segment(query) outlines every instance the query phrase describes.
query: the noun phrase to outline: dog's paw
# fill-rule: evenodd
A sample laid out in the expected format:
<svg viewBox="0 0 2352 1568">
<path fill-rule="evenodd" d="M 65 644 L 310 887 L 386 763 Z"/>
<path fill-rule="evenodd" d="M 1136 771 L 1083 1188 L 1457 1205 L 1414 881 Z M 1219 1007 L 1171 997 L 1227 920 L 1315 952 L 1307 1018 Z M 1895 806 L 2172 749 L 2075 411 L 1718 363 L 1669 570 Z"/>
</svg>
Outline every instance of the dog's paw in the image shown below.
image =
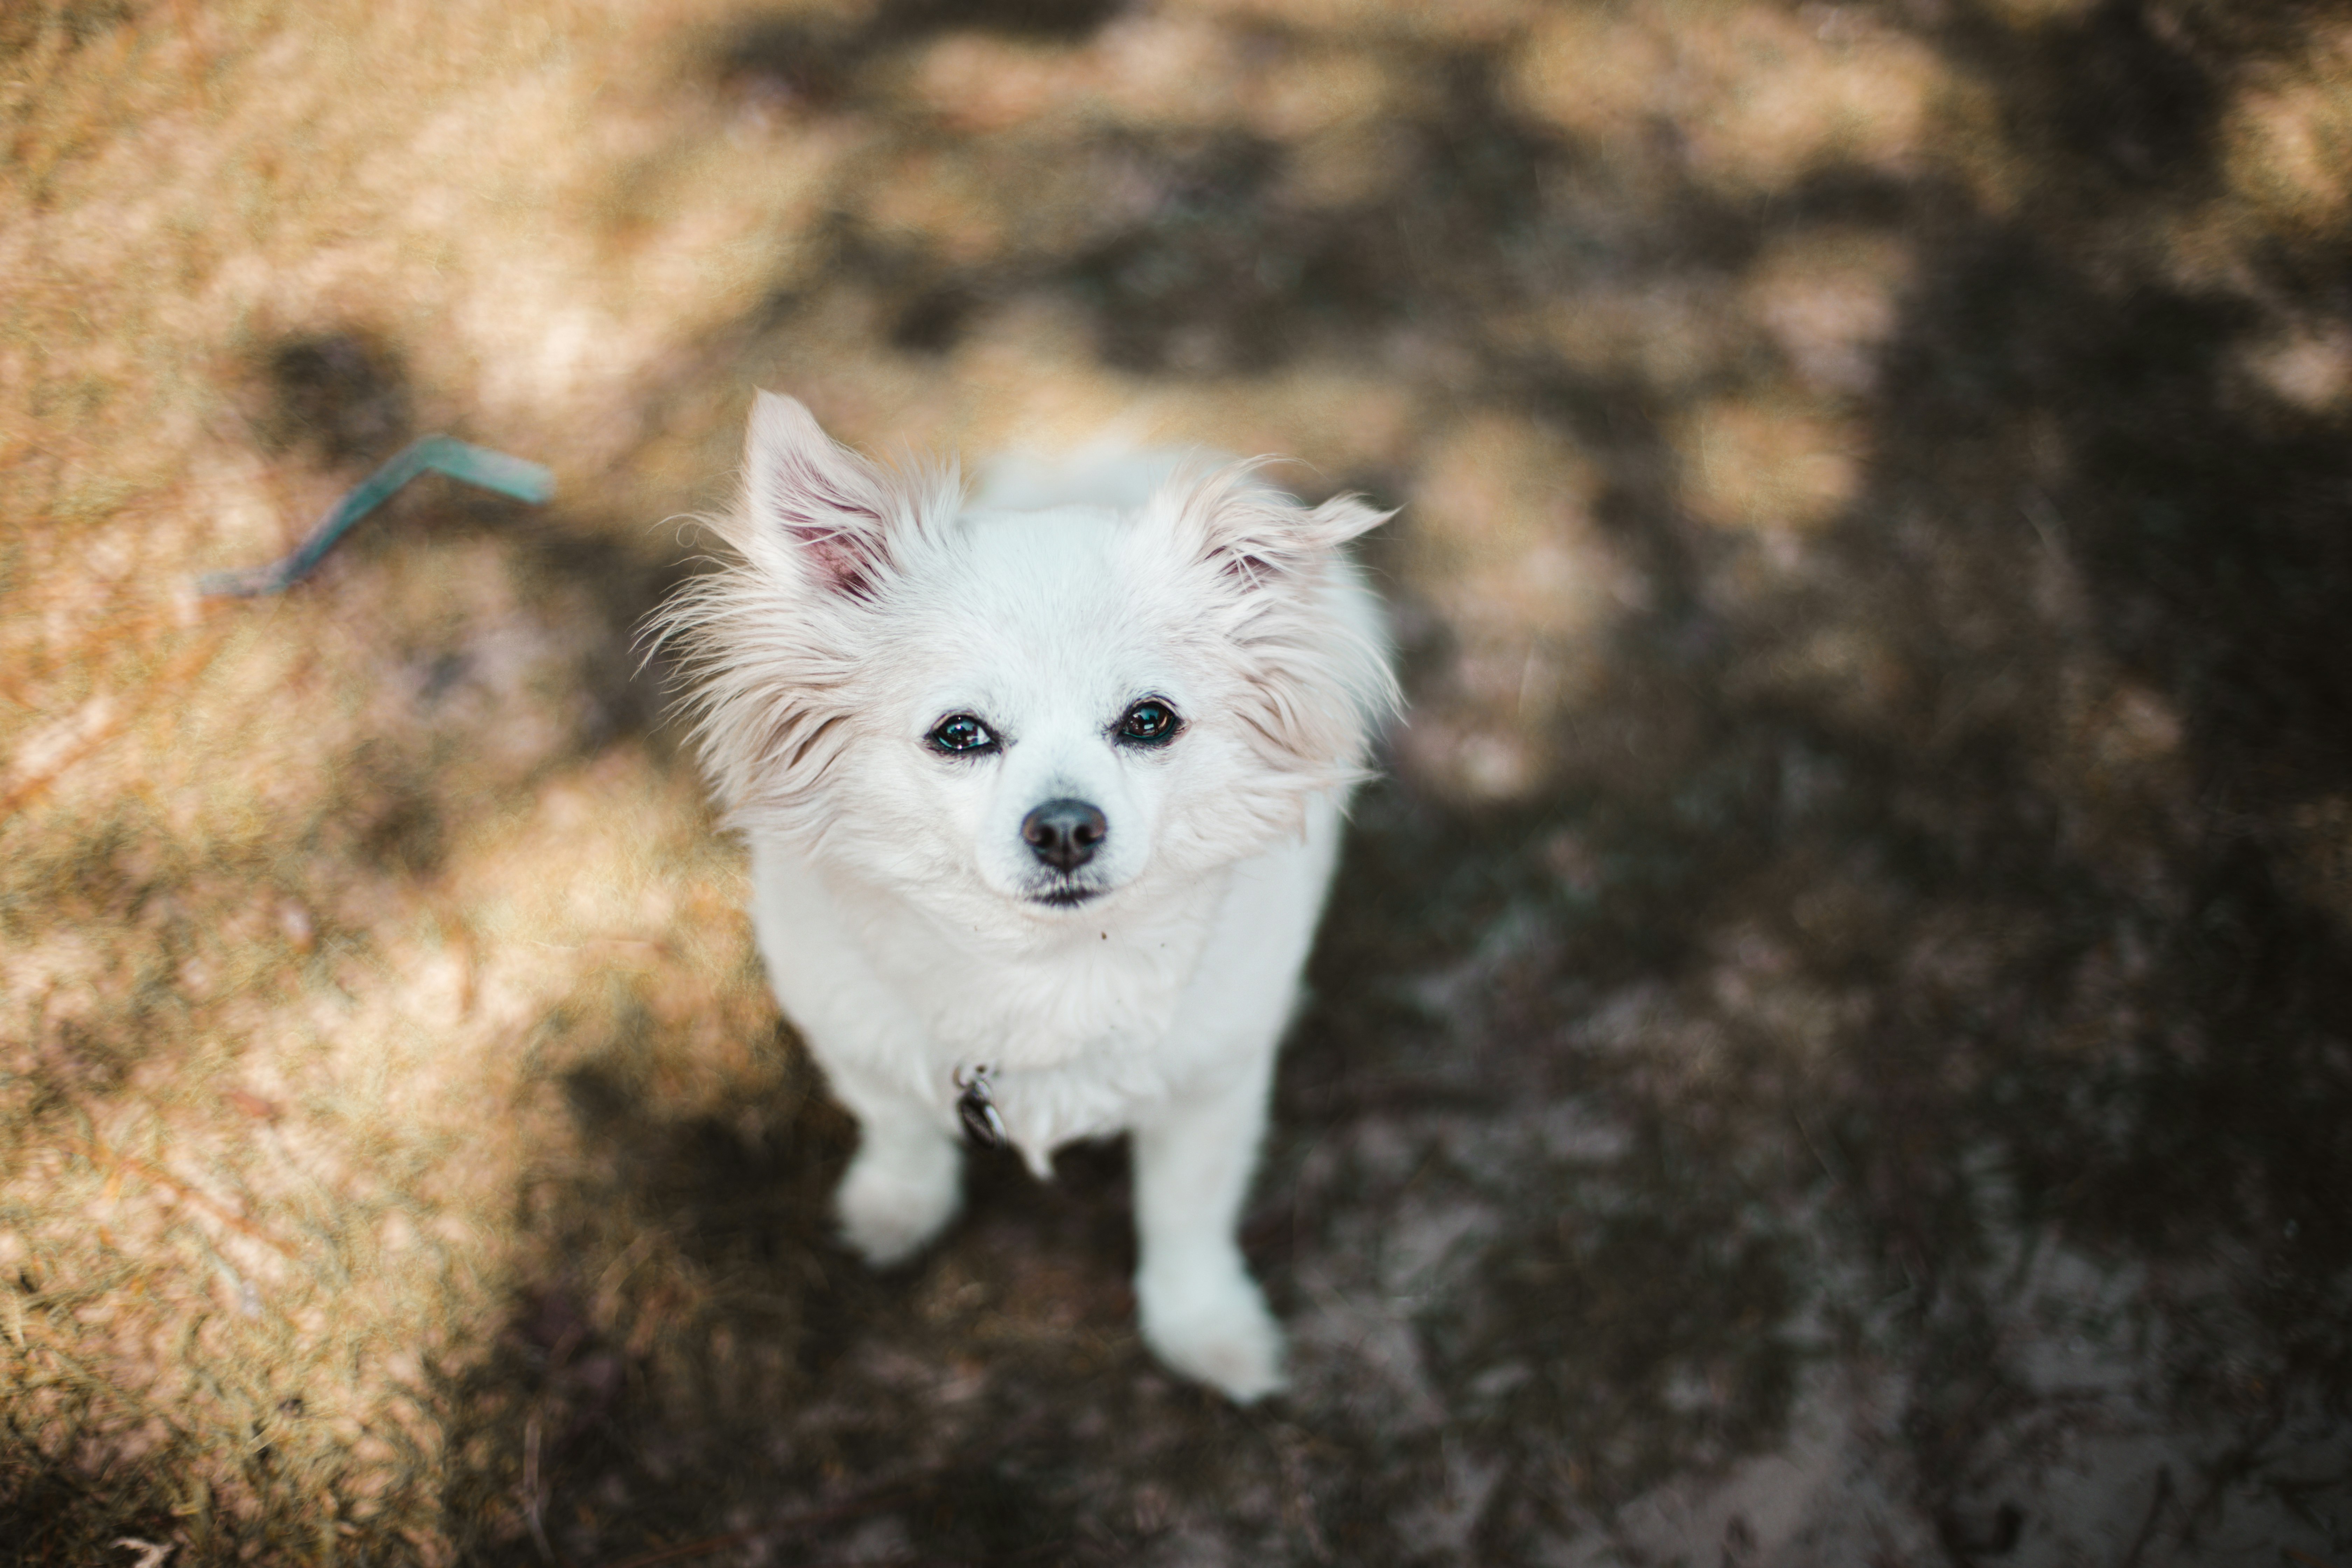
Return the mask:
<svg viewBox="0 0 2352 1568">
<path fill-rule="evenodd" d="M 886 1268 L 907 1260 L 935 1238 L 958 1212 L 961 1196 L 960 1171 L 951 1144 L 944 1160 L 888 1159 L 864 1151 L 854 1159 L 837 1191 L 835 1204 L 842 1237 L 870 1266 Z"/>
<path fill-rule="evenodd" d="M 1195 1280 L 1171 1286 L 1139 1279 L 1139 1313 L 1143 1338 L 1158 1357 L 1172 1370 L 1215 1389 L 1238 1404 L 1246 1405 L 1284 1388 L 1284 1336 L 1254 1281 L 1238 1270 L 1213 1282 Z"/>
</svg>

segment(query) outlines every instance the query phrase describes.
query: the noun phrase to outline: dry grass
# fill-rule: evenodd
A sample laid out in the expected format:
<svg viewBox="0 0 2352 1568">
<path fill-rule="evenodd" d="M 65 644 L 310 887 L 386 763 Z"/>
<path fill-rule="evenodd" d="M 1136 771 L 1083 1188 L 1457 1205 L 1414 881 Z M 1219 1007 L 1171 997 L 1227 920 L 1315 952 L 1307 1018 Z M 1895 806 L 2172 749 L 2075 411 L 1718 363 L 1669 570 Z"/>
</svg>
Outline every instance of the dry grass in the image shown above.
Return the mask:
<svg viewBox="0 0 2352 1568">
<path fill-rule="evenodd" d="M 2337 981 L 2352 864 L 2327 618 L 2346 559 L 2321 526 L 2352 411 L 2343 31 L 2287 5 L 1282 0 L 935 5 L 28 0 L 0 17 L 0 1560 L 122 1562 L 119 1536 L 173 1545 L 176 1562 L 615 1560 L 667 1541 L 753 1561 L 803 1534 L 868 1560 L 1518 1561 L 1593 1540 L 1654 1555 L 1811 1540 L 1901 1557 L 1992 1550 L 2008 1469 L 2061 1442 L 2011 1346 L 2112 1289 L 1980 1217 L 1976 1172 L 2091 1256 L 2145 1258 L 2164 1331 L 2174 1464 L 2260 1474 L 2261 1442 L 2344 1392 L 2339 1226 L 2296 1184 L 2352 1169 L 2318 1125 L 2346 1100 Z M 750 385 L 788 387 L 864 446 L 1052 444 L 1129 415 L 1162 436 L 1307 458 L 1306 489 L 1366 488 L 1408 508 L 1376 553 L 1406 634 L 1417 712 L 1367 823 L 1293 1069 L 1255 1245 L 1297 1310 L 1305 1372 L 1293 1413 L 1246 1427 L 1156 1383 L 1125 1330 L 1116 1160 L 1082 1155 L 1067 1197 L 983 1181 L 981 1226 L 910 1282 L 860 1281 L 823 1238 L 819 1200 L 845 1137 L 763 994 L 737 908 L 740 879 L 629 640 L 693 548 L 663 521 L 719 493 Z M 540 512 L 424 483 L 280 600 L 200 601 L 194 576 L 280 554 L 370 463 L 436 429 L 549 463 L 559 496 Z M 2120 1509 L 2139 1450 L 2072 1448 Z M 2302 1095 L 2263 1110 L 2220 1040 Z M 2221 1530 L 2184 1506 L 2145 1539 Z M 2232 963 L 2276 999 L 2252 1019 Z"/>
<path fill-rule="evenodd" d="M 558 1237 L 533 1224 L 530 1194 L 586 1157 L 556 1086 L 581 1064 L 616 1059 L 649 1102 L 685 1107 L 772 1085 L 781 1068 L 736 910 L 736 872 L 688 776 L 635 734 L 652 699 L 627 687 L 630 624 L 667 567 L 648 526 L 717 469 L 706 452 L 666 473 L 644 404 L 773 279 L 746 252 L 807 222 L 824 160 L 726 140 L 719 110 L 644 102 L 698 17 L 604 11 L 254 6 L 65 8 L 12 26 L 10 79 L 0 510 L 6 518 L 5 1009 L 0 1084 L 13 1486 L 89 1500 L 15 1539 L 22 1561 L 45 1561 L 120 1527 L 184 1544 L 187 1560 L 404 1551 L 436 1561 L 497 1520 L 448 1515 L 446 1501 L 512 1475 L 516 1453 L 460 1454 L 463 1378 L 488 1356 L 522 1280 L 632 1260 L 587 1302 L 625 1341 L 628 1275 L 665 1258 L 643 1237 Z M 304 590 L 268 605 L 196 601 L 195 574 L 280 553 L 364 464 L 421 428 L 454 428 L 557 466 L 564 509 L 546 522 L 440 490 L 405 499 Z M 689 1268 L 658 1269 L 682 1312 L 697 1287 Z"/>
</svg>

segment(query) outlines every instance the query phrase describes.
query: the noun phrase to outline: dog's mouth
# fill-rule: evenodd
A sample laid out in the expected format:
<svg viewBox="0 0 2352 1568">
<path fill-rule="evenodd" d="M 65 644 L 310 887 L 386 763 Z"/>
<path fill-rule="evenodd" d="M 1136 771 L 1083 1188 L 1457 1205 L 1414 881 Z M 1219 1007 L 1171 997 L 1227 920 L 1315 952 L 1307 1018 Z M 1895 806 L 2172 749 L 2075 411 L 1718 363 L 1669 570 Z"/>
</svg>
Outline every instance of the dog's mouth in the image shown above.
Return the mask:
<svg viewBox="0 0 2352 1568">
<path fill-rule="evenodd" d="M 1028 894 L 1030 902 L 1047 907 L 1061 909 L 1075 908 L 1099 897 L 1109 889 L 1101 887 L 1073 883 L 1062 883 Z"/>
</svg>

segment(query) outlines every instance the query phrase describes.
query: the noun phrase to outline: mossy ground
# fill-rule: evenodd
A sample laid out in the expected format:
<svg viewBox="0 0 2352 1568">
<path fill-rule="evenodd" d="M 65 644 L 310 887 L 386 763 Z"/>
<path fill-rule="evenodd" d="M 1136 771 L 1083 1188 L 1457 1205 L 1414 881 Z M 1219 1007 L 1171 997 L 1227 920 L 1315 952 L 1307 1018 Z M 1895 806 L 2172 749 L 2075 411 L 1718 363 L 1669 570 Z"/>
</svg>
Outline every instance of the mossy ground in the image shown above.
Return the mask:
<svg viewBox="0 0 2352 1568">
<path fill-rule="evenodd" d="M 2352 1563 L 2352 31 L 2326 5 L 2204 0 L 1633 0 L 658 3 L 36 3 L 0 17 L 0 1559 L 208 1563 Z M 1355 824 L 1245 1238 L 1297 1343 L 1294 1392 L 1244 1414 L 1159 1373 L 1132 1333 L 1123 1153 L 1073 1150 L 1051 1186 L 979 1159 L 969 1216 L 931 1258 L 875 1278 L 829 1238 L 823 1203 L 853 1137 L 765 998 L 739 908 L 742 882 L 631 638 L 697 548 L 676 517 L 722 495 L 751 387 L 790 389 L 868 449 L 1055 443 L 1134 414 L 1164 437 L 1299 457 L 1302 489 L 1360 489 L 1404 510 L 1369 552 L 1397 611 L 1414 708 Z M 538 510 L 421 484 L 283 599 L 202 601 L 194 576 L 276 556 L 373 461 L 434 429 L 549 462 L 560 494 Z"/>
</svg>

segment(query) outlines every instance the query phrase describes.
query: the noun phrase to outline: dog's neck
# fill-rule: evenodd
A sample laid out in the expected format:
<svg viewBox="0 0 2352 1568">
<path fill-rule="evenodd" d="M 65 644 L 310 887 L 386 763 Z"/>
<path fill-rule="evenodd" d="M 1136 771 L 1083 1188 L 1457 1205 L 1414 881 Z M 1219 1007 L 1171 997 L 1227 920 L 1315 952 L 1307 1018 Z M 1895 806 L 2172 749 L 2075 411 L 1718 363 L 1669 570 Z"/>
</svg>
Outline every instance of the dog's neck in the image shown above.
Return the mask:
<svg viewBox="0 0 2352 1568">
<path fill-rule="evenodd" d="M 835 883 L 838 908 L 859 927 L 860 945 L 885 978 L 928 1023 L 940 1071 L 985 1065 L 1005 1074 L 1059 1065 L 1091 1052 L 1147 1050 L 1160 1041 L 1198 963 L 1215 906 L 1225 894 L 1231 873 L 1221 870 L 1173 886 L 1134 886 L 1132 900 L 1118 895 L 1041 920 L 1018 910 L 990 922 L 845 878 Z"/>
</svg>

